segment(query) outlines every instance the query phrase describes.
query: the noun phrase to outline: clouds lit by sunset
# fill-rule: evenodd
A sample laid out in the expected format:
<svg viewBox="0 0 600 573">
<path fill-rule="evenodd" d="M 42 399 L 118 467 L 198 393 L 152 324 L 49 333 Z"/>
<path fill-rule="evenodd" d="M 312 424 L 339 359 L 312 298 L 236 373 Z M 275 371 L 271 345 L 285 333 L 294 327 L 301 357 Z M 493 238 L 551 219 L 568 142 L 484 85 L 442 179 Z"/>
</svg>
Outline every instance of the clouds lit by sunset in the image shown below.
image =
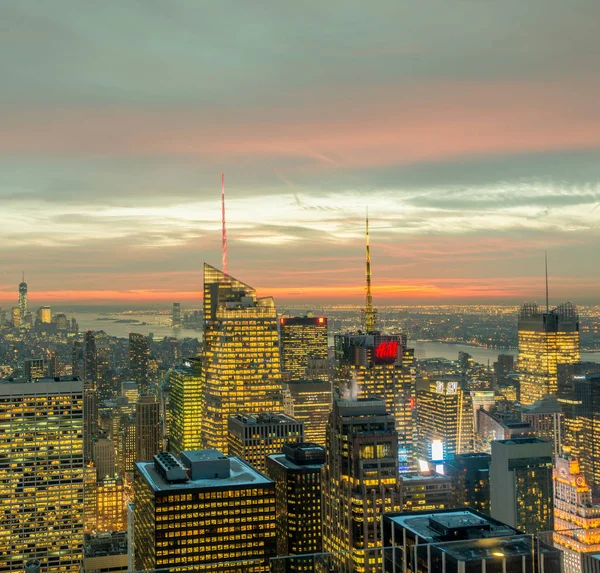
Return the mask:
<svg viewBox="0 0 600 573">
<path fill-rule="evenodd" d="M 0 96 L 0 305 L 11 305 L 24 268 L 33 302 L 199 302 L 203 263 L 220 264 L 220 174 L 226 173 L 230 273 L 278 300 L 360 302 L 364 294 L 364 213 L 369 206 L 375 303 L 501 301 L 543 298 L 543 251 L 548 249 L 553 297 L 585 301 L 597 298 L 600 213 L 600 54 L 597 49 L 598 2 L 551 0 L 375 2 L 367 12 L 364 2 L 318 2 L 206 3 L 197 1 L 77 3 L 65 0 L 42 3 L 24 1 L 5 5 L 0 45 L 0 69 L 3 86 Z"/>
</svg>

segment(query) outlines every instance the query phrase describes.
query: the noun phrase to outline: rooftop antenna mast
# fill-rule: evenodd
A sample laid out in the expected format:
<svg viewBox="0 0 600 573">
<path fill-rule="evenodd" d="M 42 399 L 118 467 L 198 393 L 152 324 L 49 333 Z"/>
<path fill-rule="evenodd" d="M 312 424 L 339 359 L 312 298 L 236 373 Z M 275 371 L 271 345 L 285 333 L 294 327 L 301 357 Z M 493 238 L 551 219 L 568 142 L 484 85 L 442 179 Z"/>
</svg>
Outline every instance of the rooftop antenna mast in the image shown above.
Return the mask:
<svg viewBox="0 0 600 573">
<path fill-rule="evenodd" d="M 366 332 L 370 333 L 375 331 L 375 309 L 373 308 L 373 304 L 371 288 L 371 262 L 370 253 L 369 230 L 368 208 L 367 206 L 366 215 L 366 294 L 365 317 L 365 324 Z"/>
<path fill-rule="evenodd" d="M 546 313 L 550 312 L 549 311 L 549 296 L 548 275 L 548 267 L 547 250 L 545 250 L 545 279 L 546 301 Z"/>
<path fill-rule="evenodd" d="M 222 193 L 221 197 L 222 209 L 222 270 L 224 274 L 228 274 L 227 246 L 226 224 L 225 211 L 225 181 L 224 172 L 222 172 Z"/>
</svg>

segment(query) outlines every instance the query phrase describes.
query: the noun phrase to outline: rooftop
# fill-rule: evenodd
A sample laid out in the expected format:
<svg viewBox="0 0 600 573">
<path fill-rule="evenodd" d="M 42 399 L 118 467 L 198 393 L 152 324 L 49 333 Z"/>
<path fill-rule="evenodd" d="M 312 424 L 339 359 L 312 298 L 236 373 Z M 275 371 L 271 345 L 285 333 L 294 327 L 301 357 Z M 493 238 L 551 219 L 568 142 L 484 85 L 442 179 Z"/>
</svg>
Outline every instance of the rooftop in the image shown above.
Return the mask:
<svg viewBox="0 0 600 573">
<path fill-rule="evenodd" d="M 83 391 L 83 380 L 78 376 L 62 376 L 53 378 L 37 378 L 33 381 L 25 378 L 14 379 L 12 378 L 0 380 L 0 394 L 8 395 L 16 393 L 23 394 L 36 394 L 45 393 L 49 391 L 72 392 Z M 52 386 L 51 390 L 48 386 Z"/>
<path fill-rule="evenodd" d="M 282 413 L 263 412 L 258 414 L 238 414 L 230 418 L 231 421 L 237 421 L 247 425 L 254 424 L 269 424 L 300 423 L 293 418 Z"/>
<path fill-rule="evenodd" d="M 212 478 L 202 479 L 193 479 L 180 483 L 170 483 L 163 478 L 156 470 L 154 466 L 154 462 L 139 462 L 135 464 L 136 468 L 151 488 L 156 492 L 169 491 L 196 490 L 212 488 L 238 488 L 249 485 L 256 486 L 263 486 L 274 482 L 257 471 L 240 459 L 236 457 L 230 457 L 230 473 L 229 477 L 216 479 Z M 193 452 L 185 452 L 188 456 Z"/>
<path fill-rule="evenodd" d="M 448 531 L 459 529 L 466 534 L 468 539 L 481 539 L 510 536 L 519 534 L 517 530 L 499 521 L 469 509 L 463 510 L 440 510 L 416 512 L 404 512 L 396 514 L 385 514 L 383 519 L 388 519 L 415 534 L 425 543 L 449 542 Z"/>
</svg>

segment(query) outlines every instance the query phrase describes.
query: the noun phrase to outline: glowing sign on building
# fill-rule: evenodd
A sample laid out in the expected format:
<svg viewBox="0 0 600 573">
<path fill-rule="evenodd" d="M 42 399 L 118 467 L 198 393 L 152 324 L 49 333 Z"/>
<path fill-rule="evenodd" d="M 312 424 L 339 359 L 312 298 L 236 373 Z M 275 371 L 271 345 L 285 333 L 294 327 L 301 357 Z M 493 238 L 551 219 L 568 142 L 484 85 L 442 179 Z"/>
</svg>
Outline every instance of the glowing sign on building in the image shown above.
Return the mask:
<svg viewBox="0 0 600 573">
<path fill-rule="evenodd" d="M 436 439 L 431 442 L 431 460 L 434 462 L 439 462 L 444 460 L 444 446 L 443 441 L 439 439 Z"/>
<path fill-rule="evenodd" d="M 378 344 L 375 349 L 375 356 L 376 362 L 393 363 L 397 358 L 399 342 L 392 340 L 390 341 L 383 341 Z"/>
</svg>

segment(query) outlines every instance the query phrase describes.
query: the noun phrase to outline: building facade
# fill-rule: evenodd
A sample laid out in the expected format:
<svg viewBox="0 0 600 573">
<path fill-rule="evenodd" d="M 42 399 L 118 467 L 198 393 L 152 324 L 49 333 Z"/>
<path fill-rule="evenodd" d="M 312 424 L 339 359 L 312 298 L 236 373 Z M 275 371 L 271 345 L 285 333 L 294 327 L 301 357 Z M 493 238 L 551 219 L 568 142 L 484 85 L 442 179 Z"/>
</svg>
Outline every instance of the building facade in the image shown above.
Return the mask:
<svg viewBox="0 0 600 573">
<path fill-rule="evenodd" d="M 277 556 L 290 556 L 314 554 L 322 551 L 321 513 L 322 509 L 321 473 L 325 458 L 325 449 L 318 445 L 306 443 L 284 445 L 283 453 L 268 455 L 266 463 L 266 473 L 275 483 L 277 551 Z M 290 572 L 311 571 L 312 560 L 304 558 L 278 560 L 275 571 Z"/>
<path fill-rule="evenodd" d="M 274 483 L 238 458 L 229 458 L 215 450 L 182 452 L 180 460 L 169 453 L 161 453 L 151 462 L 136 462 L 135 483 L 134 560 L 137 571 L 159 569 L 173 571 L 195 565 L 201 571 L 239 573 L 266 573 L 270 571 L 269 562 L 276 552 L 275 496 Z"/>
<path fill-rule="evenodd" d="M 553 456 L 551 443 L 537 438 L 516 438 L 509 440 L 500 440 L 492 442 L 490 470 L 491 516 L 526 533 L 534 533 L 540 531 L 549 531 L 553 529 L 553 487 L 552 478 Z"/>
<path fill-rule="evenodd" d="M 129 365 L 131 378 L 137 383 L 140 395 L 147 395 L 151 392 L 149 377 L 149 368 L 150 350 L 147 336 L 137 333 L 129 333 Z"/>
<path fill-rule="evenodd" d="M 486 453 L 473 453 L 469 454 L 460 454 L 455 456 L 454 460 L 445 466 L 445 473 L 452 478 L 453 501 L 452 507 L 458 508 L 469 507 L 485 515 L 490 515 L 490 480 L 489 471 L 491 460 L 491 455 Z"/>
<path fill-rule="evenodd" d="M 332 388 L 330 382 L 319 380 L 299 380 L 285 383 L 283 392 L 284 410 L 287 415 L 304 424 L 304 435 L 305 441 L 326 447 L 326 430 L 329 414 L 332 408 Z"/>
<path fill-rule="evenodd" d="M 276 308 L 272 298 L 257 298 L 255 289 L 205 263 L 204 268 L 204 319 L 203 405 L 204 413 L 202 432 L 203 443 L 206 447 L 218 449 L 226 453 L 228 446 L 228 419 L 239 413 L 282 412 L 283 406 Z"/>
<path fill-rule="evenodd" d="M 83 382 L 79 377 L 66 377 L 57 379 L 40 379 L 36 382 L 0 382 L 0 572 L 22 572 L 26 561 L 38 558 L 43 572 L 79 572 L 82 558 L 84 507 L 83 411 Z"/>
<path fill-rule="evenodd" d="M 281 453 L 285 444 L 290 443 L 304 443 L 304 424 L 284 414 L 262 413 L 259 414 L 239 414 L 230 418 L 228 425 L 228 442 L 230 455 L 238 456 L 259 471 L 264 472 L 267 455 Z"/>
<path fill-rule="evenodd" d="M 279 319 L 281 356 L 281 368 L 287 381 L 293 381 L 306 379 L 310 359 L 321 360 L 328 360 L 328 343 L 327 338 L 328 330 L 326 317 L 306 317 L 283 317 Z M 325 382 L 329 378 L 324 378 Z"/>
<path fill-rule="evenodd" d="M 385 513 L 401 510 L 398 458 L 398 438 L 394 417 L 387 412 L 385 402 L 378 399 L 363 399 L 353 400 L 335 399 L 328 429 L 327 457 L 323 472 L 323 551 L 332 552 L 334 570 L 343 573 L 373 573 L 381 570 L 381 516 Z"/>
<path fill-rule="evenodd" d="M 136 403 L 136 427 L 135 434 L 136 440 L 135 457 L 136 461 L 147 461 L 152 460 L 154 456 L 162 450 L 162 444 L 160 426 L 160 406 L 157 400 L 154 396 L 141 396 Z"/>
<path fill-rule="evenodd" d="M 557 365 L 579 362 L 580 356 L 579 318 L 575 307 L 569 302 L 548 311 L 543 311 L 535 304 L 526 304 L 520 309 L 518 327 L 518 345 L 519 351 L 517 366 L 520 382 L 520 401 L 522 405 L 530 405 L 548 395 L 556 395 L 558 386 L 557 373 Z"/>
</svg>

